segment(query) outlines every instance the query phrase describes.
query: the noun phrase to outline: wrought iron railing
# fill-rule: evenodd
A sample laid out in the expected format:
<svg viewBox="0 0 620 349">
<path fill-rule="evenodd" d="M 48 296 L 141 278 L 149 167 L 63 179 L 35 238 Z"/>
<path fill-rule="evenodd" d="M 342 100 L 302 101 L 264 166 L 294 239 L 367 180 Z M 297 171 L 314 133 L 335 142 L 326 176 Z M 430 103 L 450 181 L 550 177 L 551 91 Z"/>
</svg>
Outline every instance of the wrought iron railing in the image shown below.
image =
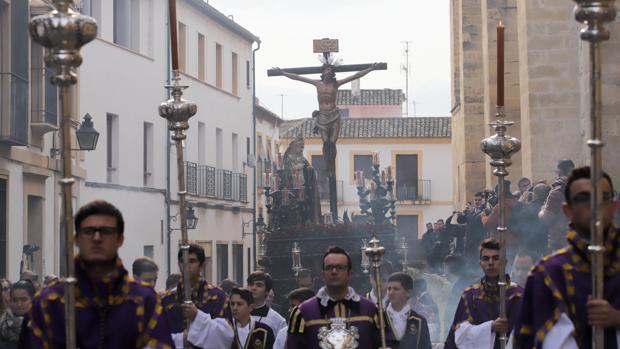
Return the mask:
<svg viewBox="0 0 620 349">
<path fill-rule="evenodd" d="M 396 184 L 396 197 L 398 201 L 413 201 L 414 204 L 431 204 L 431 180 L 419 179 L 417 183 L 413 182 L 405 183 L 399 183 L 397 179 Z"/>
<path fill-rule="evenodd" d="M 186 162 L 185 166 L 186 174 L 186 189 L 189 195 L 232 201 L 248 202 L 247 175 L 213 167 L 205 165 L 199 165 L 193 162 Z"/>
</svg>

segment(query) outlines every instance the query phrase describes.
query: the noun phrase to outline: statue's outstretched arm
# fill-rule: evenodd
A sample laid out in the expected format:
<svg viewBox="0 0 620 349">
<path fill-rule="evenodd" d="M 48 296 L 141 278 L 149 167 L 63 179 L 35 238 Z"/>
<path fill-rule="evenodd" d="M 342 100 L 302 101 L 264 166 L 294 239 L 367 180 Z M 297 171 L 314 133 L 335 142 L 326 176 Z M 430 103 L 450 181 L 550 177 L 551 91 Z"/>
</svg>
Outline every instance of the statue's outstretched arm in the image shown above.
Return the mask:
<svg viewBox="0 0 620 349">
<path fill-rule="evenodd" d="M 377 69 L 378 67 L 378 63 L 373 63 L 371 66 L 352 75 L 340 80 L 339 79 L 337 83 L 339 87 L 340 86 L 347 83 L 360 78 L 364 76 L 370 72 Z"/>
<path fill-rule="evenodd" d="M 316 84 L 316 81 L 297 74 L 287 72 L 281 69 L 282 68 L 275 67 L 274 70 L 281 73 L 284 76 L 290 79 L 295 80 L 314 85 Z"/>
</svg>

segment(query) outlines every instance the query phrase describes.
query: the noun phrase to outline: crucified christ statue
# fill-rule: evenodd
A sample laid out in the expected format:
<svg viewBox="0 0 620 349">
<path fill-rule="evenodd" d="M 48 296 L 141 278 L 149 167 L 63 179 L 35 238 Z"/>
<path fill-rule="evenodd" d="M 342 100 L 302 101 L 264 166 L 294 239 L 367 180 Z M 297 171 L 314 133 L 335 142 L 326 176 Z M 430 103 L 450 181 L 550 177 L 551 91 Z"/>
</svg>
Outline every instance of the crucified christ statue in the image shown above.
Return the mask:
<svg viewBox="0 0 620 349">
<path fill-rule="evenodd" d="M 323 143 L 323 154 L 329 179 L 330 199 L 330 207 L 333 221 L 338 222 L 337 201 L 337 189 L 335 173 L 336 147 L 340 129 L 341 115 L 336 103 L 338 88 L 342 85 L 360 78 L 374 70 L 387 70 L 387 63 L 382 63 L 336 66 L 331 63 L 331 52 L 338 52 L 338 41 L 330 39 L 314 40 L 314 53 L 323 53 L 324 61 L 323 67 L 312 67 L 290 68 L 285 69 L 275 68 L 268 71 L 268 76 L 278 76 L 283 75 L 288 78 L 310 84 L 316 87 L 319 107 L 312 115 L 314 122 L 314 133 L 320 133 Z M 356 73 L 341 80 L 336 79 L 336 72 L 350 72 L 355 71 Z M 320 80 L 311 79 L 301 75 L 308 74 L 317 74 L 321 73 Z"/>
</svg>

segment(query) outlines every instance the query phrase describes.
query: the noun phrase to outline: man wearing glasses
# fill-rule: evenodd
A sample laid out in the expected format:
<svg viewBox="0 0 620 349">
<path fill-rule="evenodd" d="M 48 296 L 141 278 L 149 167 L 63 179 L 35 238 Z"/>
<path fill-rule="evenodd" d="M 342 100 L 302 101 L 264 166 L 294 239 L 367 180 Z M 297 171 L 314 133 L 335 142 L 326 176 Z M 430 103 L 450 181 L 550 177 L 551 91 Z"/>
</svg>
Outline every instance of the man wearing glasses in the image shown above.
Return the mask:
<svg viewBox="0 0 620 349">
<path fill-rule="evenodd" d="M 76 293 L 76 302 L 77 348 L 170 348 L 173 344 L 166 322 L 162 317 L 162 308 L 159 298 L 152 288 L 139 284 L 131 279 L 118 256 L 118 251 L 124 241 L 124 222 L 121 212 L 108 202 L 97 200 L 82 206 L 76 214 L 74 220 L 76 233 L 73 240 L 80 253 L 75 257 Z M 45 288 L 34 298 L 27 328 L 22 343 L 24 348 L 45 348 L 56 349 L 65 348 L 64 279 Z"/>
<path fill-rule="evenodd" d="M 599 326 L 605 328 L 605 348 L 618 348 L 620 333 L 620 235 L 613 224 L 613 220 L 618 204 L 614 196 L 612 180 L 608 174 L 603 173 L 602 188 L 603 195 L 602 218 L 605 234 L 604 275 L 604 300 L 591 300 L 592 289 L 591 282 L 589 242 L 591 237 L 590 224 L 592 219 L 590 202 L 592 186 L 590 167 L 575 168 L 568 178 L 564 194 L 566 201 L 563 206 L 563 211 L 570 223 L 567 235 L 568 245 L 538 262 L 527 279 L 521 312 L 516 322 L 514 348 L 561 348 L 566 349 L 591 348 L 592 326 Z"/>
<path fill-rule="evenodd" d="M 445 349 L 461 349 L 500 348 L 499 333 L 505 333 L 509 335 L 513 327 L 521 301 L 523 289 L 519 285 L 512 283 L 507 274 L 506 302 L 507 318 L 499 318 L 499 288 L 500 244 L 494 239 L 485 239 L 480 246 L 480 265 L 485 275 L 481 281 L 465 289 L 462 295 L 455 314 L 453 323 L 445 343 Z"/>
<path fill-rule="evenodd" d="M 359 349 L 380 348 L 380 338 L 377 313 L 377 309 L 374 303 L 358 295 L 353 288 L 349 286 L 352 275 L 352 265 L 351 258 L 345 250 L 339 247 L 330 247 L 323 256 L 322 276 L 325 286 L 320 289 L 315 297 L 310 298 L 292 311 L 290 319 L 286 348 L 309 349 L 329 347 L 335 347 L 334 341 L 339 341 L 343 348 L 355 347 L 352 342 L 357 341 Z M 343 325 L 344 331 L 332 331 L 339 325 Z M 360 337 L 355 339 L 355 333 Z"/>
</svg>

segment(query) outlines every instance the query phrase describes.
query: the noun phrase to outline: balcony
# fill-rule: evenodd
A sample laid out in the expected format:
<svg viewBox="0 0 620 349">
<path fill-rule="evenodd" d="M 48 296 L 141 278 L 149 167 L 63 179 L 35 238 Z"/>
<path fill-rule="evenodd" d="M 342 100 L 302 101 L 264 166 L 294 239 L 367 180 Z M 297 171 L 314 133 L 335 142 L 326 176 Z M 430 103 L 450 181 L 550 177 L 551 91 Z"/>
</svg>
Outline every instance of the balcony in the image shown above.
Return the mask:
<svg viewBox="0 0 620 349">
<path fill-rule="evenodd" d="M 247 175 L 213 167 L 205 165 L 199 165 L 193 162 L 185 162 L 186 180 L 186 189 L 189 195 L 200 197 L 222 200 L 248 203 L 247 180 Z"/>
<path fill-rule="evenodd" d="M 409 201 L 413 204 L 420 205 L 431 205 L 431 180 L 419 179 L 416 184 L 414 183 L 399 183 L 397 179 L 396 184 L 396 195 L 397 201 L 403 202 L 404 201 Z"/>
</svg>

